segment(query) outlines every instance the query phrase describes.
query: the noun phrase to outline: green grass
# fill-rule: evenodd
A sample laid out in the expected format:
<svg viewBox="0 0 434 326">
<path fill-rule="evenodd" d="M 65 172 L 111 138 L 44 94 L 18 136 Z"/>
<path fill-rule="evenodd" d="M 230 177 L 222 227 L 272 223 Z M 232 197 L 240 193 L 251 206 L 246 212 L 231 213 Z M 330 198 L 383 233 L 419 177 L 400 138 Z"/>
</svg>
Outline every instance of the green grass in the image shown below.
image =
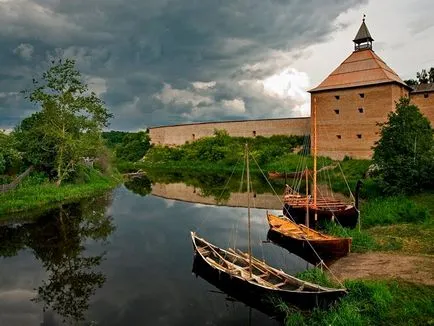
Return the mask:
<svg viewBox="0 0 434 326">
<path fill-rule="evenodd" d="M 363 232 L 376 241 L 378 250 L 391 250 L 395 244 L 396 249 L 409 254 L 425 254 L 434 255 L 434 222 L 431 220 L 424 223 L 414 224 L 400 224 L 388 226 L 381 226 L 373 227 Z"/>
<path fill-rule="evenodd" d="M 379 225 L 388 225 L 402 223 L 422 223 L 426 221 L 430 218 L 430 213 L 427 207 L 423 206 L 422 204 L 418 204 L 406 197 L 400 196 L 396 197 L 386 197 L 373 199 L 368 201 L 361 206 L 361 219 L 363 227 L 366 228 Z M 431 196 L 431 200 L 434 199 L 434 196 Z"/>
<path fill-rule="evenodd" d="M 303 312 L 288 308 L 284 310 L 288 313 L 284 324 L 288 325 L 428 325 L 434 323 L 434 287 L 398 281 L 347 280 L 344 284 L 349 293 L 336 304 L 329 309 L 316 309 L 310 312 Z M 300 278 L 310 281 L 321 280 L 327 279 L 320 270 L 315 272 L 306 272 L 299 274 Z M 277 307 L 282 310 L 282 303 Z"/>
<path fill-rule="evenodd" d="M 115 187 L 120 182 L 119 175 L 109 176 L 105 176 L 95 171 L 90 176 L 86 183 L 74 184 L 64 184 L 59 187 L 52 183 L 34 184 L 30 181 L 22 185 L 15 190 L 0 195 L 0 220 L 4 220 L 10 218 L 7 214 L 37 209 L 55 203 L 66 201 L 73 201 L 92 196 L 98 195 L 107 191 Z"/>
<path fill-rule="evenodd" d="M 410 198 L 404 197 L 382 197 L 370 200 L 364 203 L 361 208 L 361 233 L 358 228 L 352 229 L 344 228 L 333 223 L 325 224 L 325 232 L 336 236 L 345 237 L 352 237 L 352 252 L 361 253 L 371 251 L 400 251 L 408 253 L 430 254 L 434 254 L 434 219 L 432 213 L 432 204 L 434 200 L 434 194 L 421 194 Z"/>
<path fill-rule="evenodd" d="M 327 287 L 339 287 L 337 283 L 331 279 L 328 275 L 318 268 L 312 268 L 296 274 L 295 276 L 300 279 L 316 284 Z"/>
<path fill-rule="evenodd" d="M 351 252 L 360 253 L 371 251 L 390 251 L 401 250 L 403 246 L 402 240 L 394 237 L 386 238 L 380 240 L 374 235 L 365 230 L 361 230 L 360 233 L 357 228 L 353 229 L 349 229 L 333 223 L 326 224 L 325 232 L 331 235 L 342 237 L 351 237 L 352 241 Z"/>
</svg>

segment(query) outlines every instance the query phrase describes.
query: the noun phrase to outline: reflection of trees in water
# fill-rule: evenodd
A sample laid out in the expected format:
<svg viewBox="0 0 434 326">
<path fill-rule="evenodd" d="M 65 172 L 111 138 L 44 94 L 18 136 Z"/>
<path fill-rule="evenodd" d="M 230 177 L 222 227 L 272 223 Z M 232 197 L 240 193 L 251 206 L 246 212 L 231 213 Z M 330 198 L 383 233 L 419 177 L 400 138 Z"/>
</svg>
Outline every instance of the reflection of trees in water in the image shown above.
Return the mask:
<svg viewBox="0 0 434 326">
<path fill-rule="evenodd" d="M 142 196 L 145 196 L 151 193 L 152 189 L 152 185 L 151 181 L 147 176 L 143 175 L 139 177 L 133 177 L 124 183 L 125 187 L 131 191 Z"/>
<path fill-rule="evenodd" d="M 216 173 L 201 173 L 189 171 L 178 171 L 174 172 L 168 171 L 161 171 L 153 170 L 147 172 L 148 177 L 151 179 L 152 183 L 161 183 L 165 184 L 182 182 L 189 186 L 192 186 L 201 190 L 201 195 L 208 197 L 213 196 L 216 201 L 223 203 L 229 199 L 232 192 L 246 192 L 245 175 L 243 179 L 243 185 L 241 186 L 242 173 L 238 172 L 234 173 L 231 178 L 231 172 L 223 171 Z M 259 173 L 251 173 L 252 190 L 259 194 L 272 192 L 272 191 L 263 175 Z M 285 180 L 269 180 L 273 187 L 278 192 L 283 191 L 285 183 Z"/>
<path fill-rule="evenodd" d="M 43 215 L 35 223 L 12 228 L 0 227 L 0 241 L 5 244 L 0 252 L 4 256 L 10 256 L 17 253 L 20 248 L 28 247 L 32 249 L 36 258 L 41 261 L 49 278 L 38 287 L 38 295 L 33 301 L 43 303 L 44 310 L 52 309 L 66 321 L 76 321 L 84 320 L 84 315 L 88 308 L 90 296 L 95 293 L 96 289 L 102 287 L 106 279 L 104 273 L 94 270 L 101 262 L 105 253 L 97 255 L 85 255 L 85 249 L 84 242 L 89 239 L 97 241 L 106 241 L 108 236 L 115 230 L 110 217 L 105 216 L 105 209 L 107 205 L 107 198 L 98 198 L 75 204 L 68 204 Z"/>
</svg>

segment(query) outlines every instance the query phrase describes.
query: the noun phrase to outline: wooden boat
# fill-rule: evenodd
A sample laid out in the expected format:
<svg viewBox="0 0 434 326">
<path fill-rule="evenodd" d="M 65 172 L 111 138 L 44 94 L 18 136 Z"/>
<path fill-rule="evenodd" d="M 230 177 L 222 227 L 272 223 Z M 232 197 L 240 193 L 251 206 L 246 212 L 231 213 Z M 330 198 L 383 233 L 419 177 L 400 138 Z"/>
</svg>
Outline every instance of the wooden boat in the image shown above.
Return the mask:
<svg viewBox="0 0 434 326">
<path fill-rule="evenodd" d="M 310 309 L 316 307 L 326 307 L 348 292 L 344 289 L 338 289 L 323 287 L 309 282 L 303 281 L 280 270 L 274 268 L 248 254 L 230 249 L 226 250 L 220 248 L 199 237 L 193 232 L 191 232 L 192 239 L 196 257 L 202 265 L 207 267 L 210 272 L 219 277 L 222 281 L 229 282 L 234 286 L 250 293 L 258 296 L 263 299 L 274 296 L 301 309 Z"/>
<path fill-rule="evenodd" d="M 316 114 L 317 108 L 316 99 L 314 99 L 314 103 L 312 115 L 313 121 L 313 188 L 313 194 L 311 198 L 307 192 L 304 196 L 293 190 L 285 190 L 284 201 L 283 214 L 299 223 L 299 220 L 304 218 L 305 215 L 308 214 L 310 224 L 315 225 L 319 222 L 324 221 L 335 221 L 345 227 L 354 227 L 358 224 L 359 214 L 358 209 L 351 203 L 346 203 L 338 199 L 324 197 L 318 198 L 317 193 L 317 131 Z M 306 187 L 307 189 L 309 173 L 306 173 Z"/>
<path fill-rule="evenodd" d="M 308 210 L 310 225 L 316 225 L 324 221 L 334 221 L 345 227 L 354 228 L 358 222 L 358 211 L 355 206 L 344 203 L 336 199 L 325 199 L 317 200 L 316 205 L 312 198 L 300 195 L 296 197 L 293 194 L 291 197 L 287 196 L 284 197 L 283 215 L 296 221 L 301 224 Z M 306 203 L 308 203 L 308 209 L 306 204 Z"/>
<path fill-rule="evenodd" d="M 220 248 L 197 236 L 195 232 L 191 232 L 191 236 L 195 253 L 205 266 L 207 266 L 212 273 L 218 274 L 220 278 L 227 282 L 231 282 L 236 287 L 243 289 L 243 291 L 250 292 L 264 299 L 270 296 L 275 296 L 287 303 L 297 306 L 302 309 L 307 309 L 319 306 L 324 307 L 329 305 L 340 297 L 346 294 L 346 290 L 323 287 L 312 283 L 301 280 L 282 271 L 272 267 L 252 256 L 251 246 L 250 189 L 249 157 L 247 143 L 246 145 L 246 172 L 247 176 L 246 181 L 247 186 L 248 216 L 248 252 L 246 253 L 230 249 L 226 250 Z"/>
<path fill-rule="evenodd" d="M 271 234 L 271 236 L 275 241 L 280 243 L 296 254 L 303 251 L 314 258 L 313 260 L 317 263 L 321 260 L 329 262 L 329 263 L 339 258 L 346 256 L 350 251 L 352 242 L 352 238 L 347 238 L 335 237 L 318 232 L 302 224 L 297 224 L 285 217 L 280 217 L 267 212 L 267 219 L 270 227 L 270 231 L 276 234 Z"/>
</svg>

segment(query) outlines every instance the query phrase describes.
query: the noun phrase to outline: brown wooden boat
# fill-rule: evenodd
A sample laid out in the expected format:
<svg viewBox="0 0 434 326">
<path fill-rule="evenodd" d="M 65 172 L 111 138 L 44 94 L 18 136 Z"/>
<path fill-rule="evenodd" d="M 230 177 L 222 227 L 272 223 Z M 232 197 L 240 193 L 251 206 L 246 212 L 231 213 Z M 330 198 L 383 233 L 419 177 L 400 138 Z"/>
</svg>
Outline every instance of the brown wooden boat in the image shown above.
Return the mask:
<svg viewBox="0 0 434 326">
<path fill-rule="evenodd" d="M 285 217 L 281 217 L 268 213 L 267 214 L 267 218 L 271 231 L 277 234 L 271 234 L 272 237 L 283 245 L 287 249 L 296 254 L 305 252 L 309 257 L 317 258 L 314 256 L 319 256 L 316 263 L 321 260 L 331 262 L 339 258 L 347 255 L 350 251 L 352 242 L 352 237 L 344 238 L 327 235 L 314 230 L 302 224 L 297 224 Z"/>
<path fill-rule="evenodd" d="M 303 222 L 305 218 L 307 210 L 309 211 L 309 225 L 316 225 L 324 221 L 334 221 L 345 227 L 354 228 L 358 222 L 358 211 L 354 205 L 345 203 L 337 199 L 329 198 L 323 198 L 317 199 L 316 205 L 313 200 L 313 198 L 303 195 L 290 194 L 292 195 L 284 195 L 284 201 L 283 214 L 287 217 L 299 223 Z"/>
<path fill-rule="evenodd" d="M 217 278 L 217 276 L 224 282 L 229 282 L 235 287 L 265 300 L 271 297 L 275 297 L 280 299 L 287 303 L 294 305 L 302 309 L 310 309 L 316 307 L 326 307 L 347 293 L 346 289 L 338 289 L 325 287 L 301 280 L 282 271 L 272 267 L 248 254 L 241 251 L 236 251 L 232 249 L 225 250 L 218 247 L 197 236 L 193 231 L 191 235 L 196 257 L 201 261 L 202 266 L 206 266 Z"/>
</svg>

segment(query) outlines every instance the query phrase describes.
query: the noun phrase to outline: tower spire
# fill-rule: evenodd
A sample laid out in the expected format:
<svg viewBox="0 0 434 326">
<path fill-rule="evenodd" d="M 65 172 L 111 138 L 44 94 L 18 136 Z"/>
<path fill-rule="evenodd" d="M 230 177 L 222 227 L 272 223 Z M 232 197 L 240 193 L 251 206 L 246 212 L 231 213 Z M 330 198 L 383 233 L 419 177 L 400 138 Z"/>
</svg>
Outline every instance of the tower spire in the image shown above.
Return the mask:
<svg viewBox="0 0 434 326">
<path fill-rule="evenodd" d="M 355 51 L 357 51 L 367 49 L 372 49 L 372 43 L 374 40 L 371 36 L 371 35 L 365 23 L 366 15 L 364 14 L 363 16 L 362 23 L 353 41 L 355 45 Z"/>
</svg>

